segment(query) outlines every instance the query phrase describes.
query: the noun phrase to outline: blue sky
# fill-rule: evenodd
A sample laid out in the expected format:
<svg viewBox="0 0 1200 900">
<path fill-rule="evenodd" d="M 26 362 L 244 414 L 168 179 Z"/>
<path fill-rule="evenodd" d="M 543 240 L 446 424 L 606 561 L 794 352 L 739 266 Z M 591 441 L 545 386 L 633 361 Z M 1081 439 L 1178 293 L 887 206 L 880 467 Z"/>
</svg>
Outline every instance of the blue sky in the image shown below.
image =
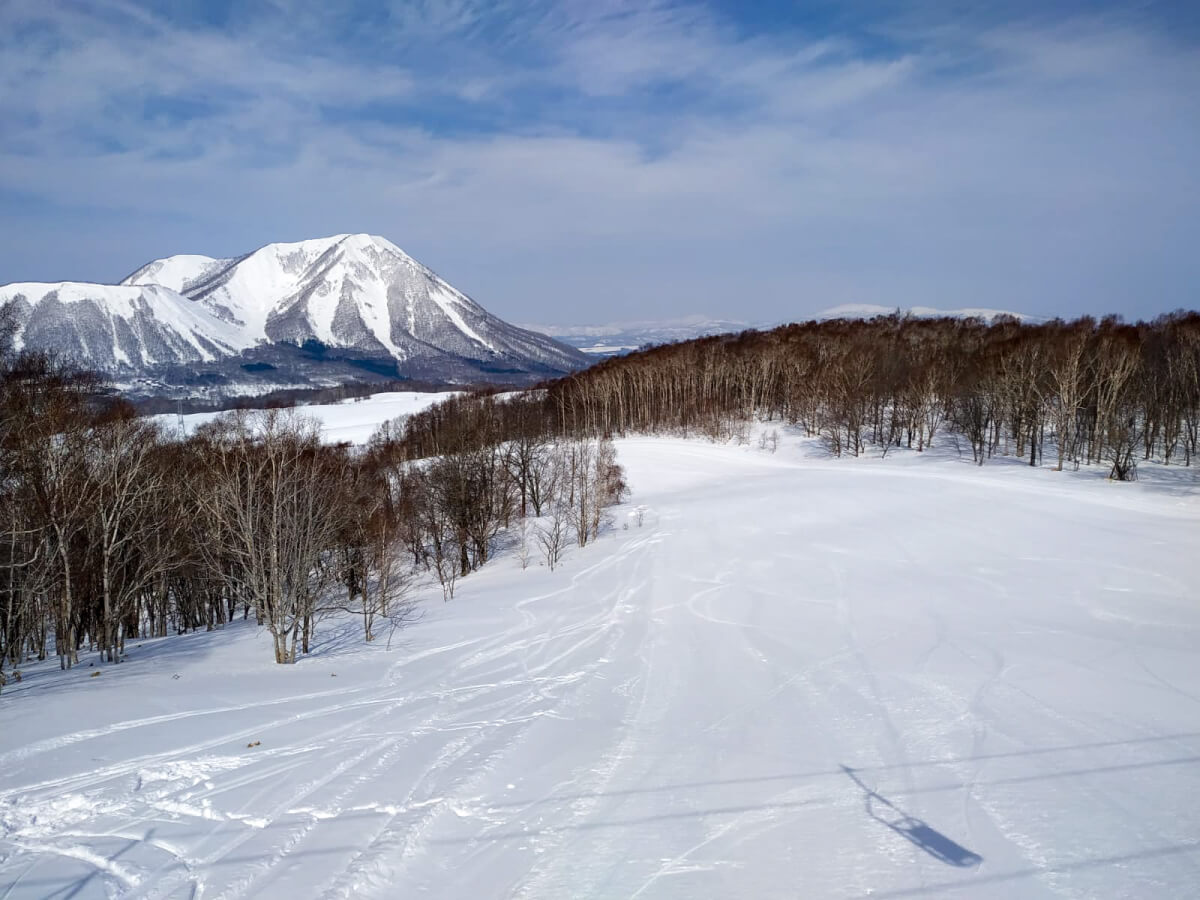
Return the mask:
<svg viewBox="0 0 1200 900">
<path fill-rule="evenodd" d="M 1003 308 L 1044 315 L 1117 312 L 1131 318 L 1200 305 L 1200 14 L 1195 3 L 765 2 L 486 2 L 455 0 L 404 2 L 46 0 L 0 6 L 0 280 L 117 280 L 151 258 L 177 253 L 231 256 L 270 242 L 357 231 L 383 234 L 501 316 L 521 322 L 582 323 L 706 314 L 753 321 L 790 320 L 841 303 Z"/>
</svg>

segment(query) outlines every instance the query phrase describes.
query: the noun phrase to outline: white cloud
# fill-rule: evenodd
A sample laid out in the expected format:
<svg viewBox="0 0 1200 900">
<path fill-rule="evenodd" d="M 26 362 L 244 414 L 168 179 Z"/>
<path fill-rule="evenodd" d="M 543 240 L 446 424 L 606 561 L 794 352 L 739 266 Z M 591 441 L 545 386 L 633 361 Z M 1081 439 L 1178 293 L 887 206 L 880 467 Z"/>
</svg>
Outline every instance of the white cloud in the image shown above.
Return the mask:
<svg viewBox="0 0 1200 900">
<path fill-rule="evenodd" d="M 700 310 L 769 320 L 845 302 L 998 306 L 1045 314 L 1108 310 L 1151 313 L 1185 303 L 1200 271 L 1179 234 L 1200 228 L 1200 198 L 1191 153 L 1200 138 L 1200 64 L 1193 48 L 1127 24 L 1090 20 L 1040 27 L 933 30 L 890 57 L 866 54 L 847 36 L 743 36 L 703 9 L 673 5 L 579 4 L 535 8 L 498 21 L 487 4 L 451 0 L 400 6 L 369 45 L 320 40 L 340 24 L 289 3 L 290 32 L 280 37 L 262 22 L 229 31 L 187 28 L 127 5 L 104 17 L 72 7 L 53 10 L 33 32 L 11 8 L 1 15 L 0 62 L 0 115 L 17 125 L 0 137 L 0 193 L 18 214 L 3 216 L 0 268 L 15 278 L 118 277 L 151 256 L 174 252 L 235 253 L 269 241 L 359 229 L 386 234 L 504 316 L 547 321 L 657 314 L 668 316 Z M 170 103 L 206 103 L 202 115 L 174 116 Z M 145 117 L 145 103 L 163 98 L 168 105 L 159 117 Z M 378 104 L 401 104 L 393 115 L 375 114 Z"/>
</svg>

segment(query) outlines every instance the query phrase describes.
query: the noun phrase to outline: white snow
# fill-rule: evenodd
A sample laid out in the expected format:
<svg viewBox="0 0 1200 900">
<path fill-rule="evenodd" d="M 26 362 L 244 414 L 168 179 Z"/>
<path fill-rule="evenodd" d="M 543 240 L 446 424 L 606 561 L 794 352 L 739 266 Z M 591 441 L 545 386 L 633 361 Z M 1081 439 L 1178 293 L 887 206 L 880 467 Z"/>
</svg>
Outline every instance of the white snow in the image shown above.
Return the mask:
<svg viewBox="0 0 1200 900">
<path fill-rule="evenodd" d="M 581 346 L 577 348 L 582 352 L 586 354 L 603 355 L 609 355 L 636 350 L 639 346 L 633 345 L 628 346 L 624 345 L 599 344 L 591 346 Z"/>
<path fill-rule="evenodd" d="M 152 261 L 121 281 L 120 285 L 160 285 L 182 293 L 189 284 L 207 272 L 233 262 L 233 259 L 217 259 L 207 256 L 192 254 L 180 254 Z"/>
<path fill-rule="evenodd" d="M 387 284 L 381 279 L 376 260 L 367 255 L 385 254 L 395 263 L 419 269 L 438 280 L 390 242 L 372 235 L 345 234 L 290 243 L 271 243 L 241 258 L 226 261 L 228 270 L 223 283 L 197 301 L 217 316 L 233 316 L 245 330 L 244 345 L 249 347 L 267 340 L 267 320 L 299 302 L 318 340 L 334 346 L 344 343 L 333 336 L 333 320 L 344 290 L 348 290 L 372 335 L 396 356 L 403 356 L 392 340 L 387 298 Z M 316 269 L 316 263 L 333 250 L 337 255 L 326 269 Z"/>
<path fill-rule="evenodd" d="M 0 307 L 22 295 L 33 306 L 53 292 L 61 304 L 68 305 L 91 302 L 108 317 L 108 333 L 111 337 L 113 356 L 123 363 L 129 359 L 117 342 L 115 320 L 126 319 L 138 340 L 143 356 L 150 362 L 158 361 L 141 333 L 141 327 L 134 318 L 139 311 L 148 312 L 163 329 L 187 342 L 202 359 L 209 360 L 216 358 L 206 341 L 231 350 L 239 346 L 242 339 L 237 329 L 213 320 L 188 299 L 169 288 L 158 285 L 100 285 L 72 282 L 52 283 L 16 283 L 0 286 Z M 23 345 L 20 334 L 16 345 Z"/>
<path fill-rule="evenodd" d="M 240 332 L 240 350 L 267 341 L 267 320 L 299 302 L 316 338 L 334 347 L 345 343 L 334 336 L 333 321 L 344 291 L 354 298 L 357 310 L 371 333 L 393 355 L 400 359 L 406 355 L 392 340 L 387 287 L 377 258 L 386 257 L 388 266 L 400 266 L 428 279 L 446 295 L 434 299 L 466 336 L 485 344 L 449 306 L 458 298 L 468 301 L 389 241 L 376 235 L 340 234 L 334 236 L 287 243 L 270 243 L 242 257 L 220 260 L 194 255 L 181 255 L 153 261 L 124 280 L 123 284 L 162 284 L 181 292 L 202 275 L 211 276 L 223 269 L 223 282 L 197 301 L 217 319 L 234 319 Z M 332 250 L 337 252 L 327 269 L 317 270 L 314 265 Z"/>
<path fill-rule="evenodd" d="M 411 415 L 456 395 L 457 392 L 383 392 L 361 398 L 345 400 L 338 403 L 295 407 L 296 415 L 314 419 L 320 424 L 322 439 L 328 443 L 365 444 L 380 424 L 398 417 Z M 153 417 L 168 429 L 178 429 L 181 425 L 183 436 L 191 435 L 197 428 L 224 414 L 220 412 L 187 413 L 183 416 L 164 414 Z"/>
<path fill-rule="evenodd" d="M 269 244 L 242 258 L 230 261 L 229 274 L 225 281 L 198 301 L 215 315 L 234 317 L 246 334 L 246 347 L 266 340 L 266 327 L 269 316 L 277 310 L 282 301 L 297 292 L 312 263 L 346 236 L 340 235 L 331 238 L 289 243 Z"/>
<path fill-rule="evenodd" d="M 266 341 L 268 320 L 299 302 L 316 338 L 333 347 L 344 343 L 332 331 L 336 313 L 343 295 L 353 297 L 356 309 L 370 333 L 395 357 L 403 359 L 407 354 L 393 342 L 389 298 L 389 280 L 399 277 L 408 306 L 405 315 L 410 333 L 416 333 L 413 302 L 424 291 L 453 327 L 480 345 L 494 351 L 496 346 L 467 325 L 457 307 L 472 308 L 475 304 L 383 237 L 364 234 L 343 234 L 291 243 L 270 243 L 243 257 L 223 260 L 185 254 L 151 262 L 125 280 L 129 284 L 165 284 L 179 291 L 200 276 L 224 269 L 223 282 L 197 301 L 216 317 L 235 320 L 241 332 L 240 347 L 247 348 Z M 318 269 L 315 264 L 333 250 L 337 253 Z M 427 330 L 440 328 L 440 323 L 426 323 Z"/>
<path fill-rule="evenodd" d="M 457 307 L 467 305 L 467 301 L 460 293 L 446 285 L 439 285 L 430 291 L 429 297 L 441 310 L 457 329 L 470 339 L 494 352 L 495 348 L 491 342 L 487 341 L 467 325 Z"/>
<path fill-rule="evenodd" d="M 128 663 L 65 673 L 35 664 L 0 699 L 0 897 L 407 897 L 488 898 L 1189 897 L 1200 882 L 1200 612 L 1197 593 L 1200 503 L 1194 471 L 1154 469 L 1139 484 L 1110 484 L 1095 472 L 1057 473 L 998 460 L 980 469 L 949 454 L 831 461 L 786 433 L 778 453 L 669 438 L 618 441 L 634 495 L 615 528 L 550 571 L 535 564 L 523 572 L 510 552 L 461 582 L 452 602 L 427 592 L 421 621 L 365 649 L 352 620 L 325 622 L 312 656 L 289 668 L 272 664 L 267 636 L 240 620 L 222 632 L 133 643 Z"/>
</svg>

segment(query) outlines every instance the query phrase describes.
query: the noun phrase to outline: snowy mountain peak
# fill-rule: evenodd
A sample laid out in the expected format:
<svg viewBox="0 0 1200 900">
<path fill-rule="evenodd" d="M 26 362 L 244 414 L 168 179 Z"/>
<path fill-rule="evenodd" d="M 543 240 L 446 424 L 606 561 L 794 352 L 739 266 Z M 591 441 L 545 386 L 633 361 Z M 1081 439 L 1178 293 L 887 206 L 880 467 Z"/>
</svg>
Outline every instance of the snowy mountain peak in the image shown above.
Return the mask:
<svg viewBox="0 0 1200 900">
<path fill-rule="evenodd" d="M 448 367 L 458 372 L 468 370 L 490 377 L 555 375 L 581 367 L 585 357 L 545 336 L 502 322 L 384 237 L 361 232 L 288 243 L 271 243 L 242 256 L 222 259 L 190 253 L 149 261 L 117 285 L 14 285 L 0 289 L 0 305 L 21 296 L 25 333 L 37 343 L 66 349 L 82 363 L 113 371 L 138 371 L 150 365 L 195 363 L 222 355 L 254 353 L 279 345 L 303 347 L 313 344 L 396 364 L 423 377 L 435 377 Z M 133 353 L 123 350 L 119 335 L 131 330 L 121 322 L 136 316 L 145 323 L 160 318 L 175 337 L 150 340 L 157 351 Z M 86 338 L 73 331 L 60 310 L 65 295 L 83 299 L 107 312 L 88 325 Z M 48 318 L 60 324 L 45 333 L 39 306 L 55 310 Z M 184 354 L 161 351 L 162 343 L 193 348 Z"/>
</svg>

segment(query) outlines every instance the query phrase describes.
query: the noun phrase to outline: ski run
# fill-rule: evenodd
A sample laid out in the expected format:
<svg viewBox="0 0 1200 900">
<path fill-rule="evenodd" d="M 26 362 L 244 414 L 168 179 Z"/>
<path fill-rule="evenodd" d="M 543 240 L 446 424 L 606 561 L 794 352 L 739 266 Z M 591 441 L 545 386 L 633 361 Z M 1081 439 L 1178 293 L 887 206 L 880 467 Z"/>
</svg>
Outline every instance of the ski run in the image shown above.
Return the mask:
<svg viewBox="0 0 1200 900">
<path fill-rule="evenodd" d="M 554 572 L 508 547 L 445 602 L 436 584 L 420 592 L 418 620 L 365 646 L 357 621 L 325 619 L 312 653 L 292 667 L 273 664 L 268 635 L 242 620 L 222 630 L 133 643 L 126 663 L 59 671 L 53 660 L 33 665 L 0 696 L 0 899 L 29 898 L 856 898 L 1182 898 L 1200 890 L 1200 498 L 1192 470 L 1144 466 L 1140 483 L 1108 483 L 1101 469 L 1058 473 L 998 458 L 978 468 L 952 451 L 836 460 L 781 427 L 778 451 L 663 437 L 616 441 L 633 494 L 598 541 L 569 552 Z"/>
</svg>

